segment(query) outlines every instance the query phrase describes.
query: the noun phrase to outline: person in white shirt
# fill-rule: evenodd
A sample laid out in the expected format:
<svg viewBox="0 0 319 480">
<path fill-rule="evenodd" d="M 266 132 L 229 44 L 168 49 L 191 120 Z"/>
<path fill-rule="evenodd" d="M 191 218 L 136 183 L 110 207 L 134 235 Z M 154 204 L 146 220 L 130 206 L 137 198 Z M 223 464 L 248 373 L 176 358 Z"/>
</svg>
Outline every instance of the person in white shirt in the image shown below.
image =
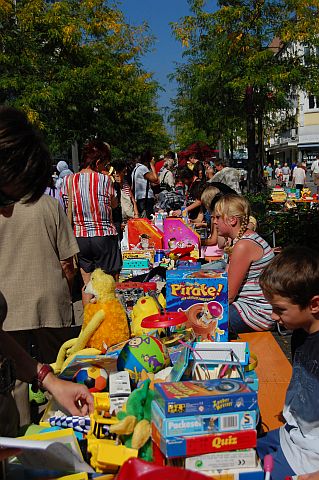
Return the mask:
<svg viewBox="0 0 319 480">
<path fill-rule="evenodd" d="M 289 186 L 289 182 L 290 176 L 291 171 L 287 163 L 286 162 L 282 168 L 282 177 L 283 185 L 287 187 Z"/>
<path fill-rule="evenodd" d="M 298 163 L 293 172 L 292 185 L 294 187 L 297 189 L 301 190 L 304 188 L 306 176 L 306 173 L 301 163 Z"/>
<path fill-rule="evenodd" d="M 155 159 L 149 151 L 144 151 L 139 157 L 135 167 L 132 173 L 132 188 L 135 198 L 140 216 L 145 216 L 149 218 L 154 212 L 154 194 L 152 188 L 152 184 L 158 184 L 159 179 L 155 169 Z"/>
<path fill-rule="evenodd" d="M 159 179 L 161 192 L 162 190 L 166 190 L 168 191 L 172 190 L 175 184 L 175 180 L 173 172 L 174 167 L 175 163 L 175 156 L 173 152 L 169 152 L 165 155 L 164 160 L 164 164 L 159 173 Z"/>
<path fill-rule="evenodd" d="M 275 170 L 275 176 L 277 186 L 282 184 L 283 174 L 282 169 L 280 164 L 279 163 Z"/>
<path fill-rule="evenodd" d="M 240 184 L 239 184 L 241 176 L 241 172 L 235 168 L 225 166 L 224 161 L 220 159 L 214 161 L 215 168 L 217 172 L 210 180 L 210 182 L 220 182 L 228 186 L 233 189 L 236 193 L 240 195 L 242 193 L 240 188 Z"/>
<path fill-rule="evenodd" d="M 317 155 L 316 160 L 312 163 L 311 170 L 312 177 L 317 189 L 317 194 L 319 194 L 319 155 Z"/>
</svg>

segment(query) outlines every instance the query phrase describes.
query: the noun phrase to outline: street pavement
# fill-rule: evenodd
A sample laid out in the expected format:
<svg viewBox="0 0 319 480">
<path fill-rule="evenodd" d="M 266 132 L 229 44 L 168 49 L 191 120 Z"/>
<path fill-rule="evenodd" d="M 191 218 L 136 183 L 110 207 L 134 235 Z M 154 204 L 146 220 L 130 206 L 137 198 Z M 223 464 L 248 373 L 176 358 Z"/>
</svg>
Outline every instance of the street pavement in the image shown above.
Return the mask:
<svg viewBox="0 0 319 480">
<path fill-rule="evenodd" d="M 308 168 L 306 176 L 306 182 L 305 187 L 311 189 L 311 194 L 317 193 L 317 189 L 315 183 L 314 185 L 313 179 L 310 174 L 310 170 Z M 271 187 L 274 187 L 276 184 L 276 182 L 273 178 L 271 182 Z M 289 188 L 292 188 L 292 182 L 290 179 L 289 184 Z"/>
</svg>

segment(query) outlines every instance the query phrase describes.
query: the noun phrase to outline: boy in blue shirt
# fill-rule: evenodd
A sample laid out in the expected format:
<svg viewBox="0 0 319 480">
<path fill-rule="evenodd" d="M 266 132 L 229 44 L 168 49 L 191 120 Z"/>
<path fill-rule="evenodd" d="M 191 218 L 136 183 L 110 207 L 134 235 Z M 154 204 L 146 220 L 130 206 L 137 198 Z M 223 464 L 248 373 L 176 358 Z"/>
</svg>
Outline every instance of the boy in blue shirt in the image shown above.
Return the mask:
<svg viewBox="0 0 319 480">
<path fill-rule="evenodd" d="M 272 431 L 258 440 L 257 449 L 258 454 L 262 460 L 266 454 L 272 454 L 274 461 L 274 468 L 271 477 L 276 480 L 285 480 L 285 476 L 306 474 L 319 470 L 319 256 L 317 252 L 304 247 L 291 247 L 286 249 L 267 266 L 260 277 L 260 284 L 266 298 L 273 307 L 272 319 L 276 321 L 288 329 L 293 330 L 298 344 L 294 356 L 292 377 L 287 392 L 283 413 L 286 423 L 283 427 Z"/>
</svg>

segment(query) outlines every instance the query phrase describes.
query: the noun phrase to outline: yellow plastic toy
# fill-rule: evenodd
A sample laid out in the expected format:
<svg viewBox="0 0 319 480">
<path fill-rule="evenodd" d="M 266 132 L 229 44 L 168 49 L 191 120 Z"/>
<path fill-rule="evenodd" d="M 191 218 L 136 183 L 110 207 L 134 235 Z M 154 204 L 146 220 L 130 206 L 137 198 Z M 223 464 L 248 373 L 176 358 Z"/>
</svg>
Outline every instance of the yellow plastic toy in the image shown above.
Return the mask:
<svg viewBox="0 0 319 480">
<path fill-rule="evenodd" d="M 307 188 L 303 188 L 301 191 L 301 195 L 302 199 L 312 199 L 311 190 L 312 189 Z"/>
<path fill-rule="evenodd" d="M 90 282 L 86 286 L 85 291 L 94 295 L 94 303 L 90 303 L 84 307 L 84 313 L 83 330 L 87 327 L 95 316 L 96 312 L 103 312 L 104 318 L 91 336 L 87 343 L 87 347 L 95 348 L 102 350 L 113 345 L 123 342 L 129 338 L 129 329 L 126 314 L 122 305 L 115 295 L 115 282 L 113 277 L 104 273 L 101 269 L 97 269 L 92 273 Z"/>
<path fill-rule="evenodd" d="M 88 445 L 87 450 L 91 454 L 90 463 L 93 468 L 99 473 L 110 472 L 116 472 L 118 469 L 127 459 L 138 456 L 138 450 L 121 445 L 117 439 L 112 438 L 108 435 L 103 434 L 103 425 L 114 426 L 119 423 L 118 417 L 109 414 L 110 402 L 109 393 L 96 393 L 94 396 L 94 413 L 90 415 L 91 425 L 91 429 L 87 436 Z"/>
<path fill-rule="evenodd" d="M 116 444 L 115 441 L 110 440 L 98 440 L 96 439 L 94 443 L 92 441 L 88 443 L 88 452 L 92 454 L 90 461 L 91 465 L 97 473 L 112 472 L 116 472 L 120 466 L 122 466 L 124 462 L 130 458 L 137 458 L 138 454 L 138 450 L 120 445 Z"/>
<path fill-rule="evenodd" d="M 132 319 L 131 326 L 131 332 L 133 336 L 139 336 L 155 330 L 153 329 L 148 329 L 141 326 L 143 319 L 149 316 L 159 313 L 160 309 L 159 305 L 153 297 L 149 296 L 145 296 L 140 298 L 134 306 L 132 310 L 131 319 Z M 161 306 L 165 308 L 166 304 L 164 296 L 161 293 L 157 299 Z"/>
<path fill-rule="evenodd" d="M 99 355 L 103 351 L 95 348 L 87 348 L 88 341 L 92 335 L 99 326 L 103 322 L 105 315 L 103 311 L 98 311 L 94 316 L 91 321 L 87 328 L 82 328 L 82 329 L 78 338 L 71 339 L 67 341 L 61 346 L 57 356 L 57 359 L 55 363 L 51 364 L 55 374 L 60 374 L 68 365 L 73 359 L 77 355 Z"/>
<path fill-rule="evenodd" d="M 91 279 L 86 288 L 86 292 L 94 294 L 94 303 L 90 303 L 84 307 L 84 319 L 82 328 L 78 338 L 70 339 L 61 346 L 56 361 L 52 366 L 56 374 L 61 373 L 76 355 L 97 355 L 102 353 L 108 347 L 120 343 L 129 339 L 129 328 L 125 311 L 121 304 L 115 295 L 115 282 L 112 276 L 105 274 L 101 269 L 97 269 L 91 274 Z"/>
</svg>

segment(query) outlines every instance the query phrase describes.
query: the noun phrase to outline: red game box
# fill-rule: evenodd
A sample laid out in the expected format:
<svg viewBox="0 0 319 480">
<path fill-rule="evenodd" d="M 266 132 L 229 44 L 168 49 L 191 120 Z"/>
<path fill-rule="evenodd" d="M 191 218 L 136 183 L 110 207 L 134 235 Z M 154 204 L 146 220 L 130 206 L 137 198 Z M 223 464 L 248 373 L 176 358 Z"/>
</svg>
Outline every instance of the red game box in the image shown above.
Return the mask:
<svg viewBox="0 0 319 480">
<path fill-rule="evenodd" d="M 217 434 L 200 435 L 196 436 L 182 436 L 165 438 L 161 436 L 154 424 L 152 424 L 152 438 L 166 458 L 183 457 L 234 450 L 238 450 L 256 447 L 257 439 L 257 434 L 256 430 L 252 430 L 232 432 L 228 432 Z"/>
</svg>

